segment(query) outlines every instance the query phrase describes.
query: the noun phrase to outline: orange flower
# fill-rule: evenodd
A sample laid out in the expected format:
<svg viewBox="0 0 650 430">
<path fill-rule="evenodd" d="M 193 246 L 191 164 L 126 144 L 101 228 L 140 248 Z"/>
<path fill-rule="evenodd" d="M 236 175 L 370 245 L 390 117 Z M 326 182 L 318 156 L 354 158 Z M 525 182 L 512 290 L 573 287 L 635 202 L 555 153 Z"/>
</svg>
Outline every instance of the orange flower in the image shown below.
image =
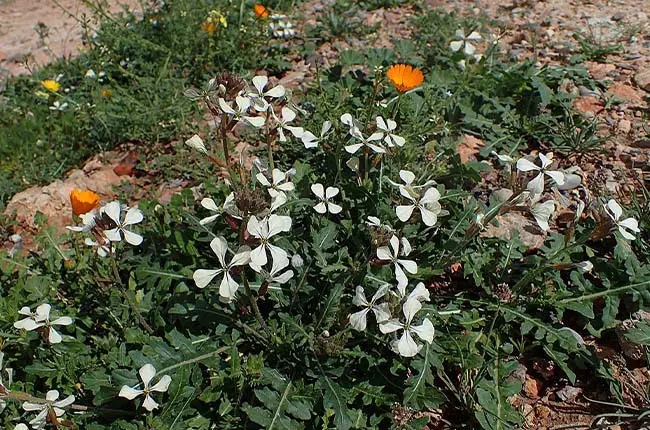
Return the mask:
<svg viewBox="0 0 650 430">
<path fill-rule="evenodd" d="M 217 28 L 217 24 L 215 22 L 211 21 L 206 21 L 201 24 L 201 28 L 210 35 L 211 35 L 215 33 Z"/>
<path fill-rule="evenodd" d="M 111 89 L 105 88 L 101 90 L 101 95 L 106 98 L 111 97 L 112 93 Z"/>
<path fill-rule="evenodd" d="M 403 93 L 413 89 L 419 86 L 423 83 L 424 79 L 423 73 L 417 68 L 413 68 L 412 66 L 403 64 L 397 64 L 391 66 L 387 72 L 387 76 L 397 90 Z"/>
<path fill-rule="evenodd" d="M 70 198 L 72 209 L 74 214 L 78 216 L 89 212 L 98 207 L 100 202 L 100 196 L 92 191 L 87 190 L 83 190 L 73 189 L 70 194 Z"/>
<path fill-rule="evenodd" d="M 256 17 L 261 18 L 268 18 L 269 14 L 269 13 L 265 6 L 264 6 L 260 4 L 256 4 L 255 6 L 254 4 L 254 10 Z"/>
</svg>

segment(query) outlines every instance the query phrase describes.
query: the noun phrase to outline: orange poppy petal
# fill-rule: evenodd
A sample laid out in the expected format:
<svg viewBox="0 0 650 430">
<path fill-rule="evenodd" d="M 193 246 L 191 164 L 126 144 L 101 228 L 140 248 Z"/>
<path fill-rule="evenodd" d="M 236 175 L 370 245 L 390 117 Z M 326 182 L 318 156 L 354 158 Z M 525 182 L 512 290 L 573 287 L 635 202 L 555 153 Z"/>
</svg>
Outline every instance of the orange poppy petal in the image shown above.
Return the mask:
<svg viewBox="0 0 650 430">
<path fill-rule="evenodd" d="M 399 92 L 405 92 L 416 88 L 422 84 L 424 80 L 424 76 L 421 70 L 417 68 L 413 68 L 412 66 L 403 64 L 397 64 L 390 67 L 387 73 L 388 78 Z"/>
<path fill-rule="evenodd" d="M 72 208 L 74 214 L 78 216 L 89 212 L 98 207 L 100 202 L 100 196 L 92 191 L 86 190 L 82 190 L 74 189 L 70 194 L 70 200 Z"/>
</svg>

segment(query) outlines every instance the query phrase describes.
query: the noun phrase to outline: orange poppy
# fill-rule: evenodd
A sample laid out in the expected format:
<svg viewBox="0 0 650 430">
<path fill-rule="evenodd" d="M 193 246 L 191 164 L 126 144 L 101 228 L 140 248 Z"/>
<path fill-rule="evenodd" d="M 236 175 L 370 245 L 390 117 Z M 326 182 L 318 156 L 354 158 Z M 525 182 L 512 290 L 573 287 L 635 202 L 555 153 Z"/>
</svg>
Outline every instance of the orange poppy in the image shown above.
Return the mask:
<svg viewBox="0 0 650 430">
<path fill-rule="evenodd" d="M 92 191 L 86 190 L 82 190 L 74 189 L 70 194 L 70 198 L 72 209 L 74 214 L 78 216 L 89 212 L 98 207 L 100 202 L 100 196 Z"/>
<path fill-rule="evenodd" d="M 269 13 L 265 6 L 264 6 L 260 4 L 256 4 L 255 6 L 254 4 L 254 10 L 256 17 L 261 18 L 268 18 L 269 14 Z"/>
<path fill-rule="evenodd" d="M 217 28 L 217 24 L 215 22 L 211 21 L 206 21 L 202 23 L 201 24 L 201 28 L 205 31 L 210 35 L 211 35 L 215 33 Z"/>
<path fill-rule="evenodd" d="M 424 79 L 422 71 L 409 65 L 401 64 L 397 64 L 392 66 L 388 69 L 387 76 L 388 78 L 396 88 L 399 91 L 403 93 L 418 87 L 423 83 Z"/>
</svg>

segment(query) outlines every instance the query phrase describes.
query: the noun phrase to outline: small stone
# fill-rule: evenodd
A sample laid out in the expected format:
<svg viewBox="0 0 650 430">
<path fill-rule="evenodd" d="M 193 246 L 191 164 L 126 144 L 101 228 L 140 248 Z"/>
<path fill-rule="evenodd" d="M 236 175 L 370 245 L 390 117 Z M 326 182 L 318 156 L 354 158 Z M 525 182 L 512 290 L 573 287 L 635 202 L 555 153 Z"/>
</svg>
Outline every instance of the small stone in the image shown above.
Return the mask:
<svg viewBox="0 0 650 430">
<path fill-rule="evenodd" d="M 625 17 L 626 16 L 625 13 L 621 12 L 618 12 L 614 14 L 611 19 L 616 22 L 623 20 Z"/>
<path fill-rule="evenodd" d="M 528 398 L 532 399 L 536 399 L 540 397 L 541 392 L 543 384 L 538 380 L 526 374 L 526 379 L 524 383 L 523 388 L 524 393 Z"/>
<path fill-rule="evenodd" d="M 618 122 L 618 131 L 622 134 L 629 134 L 632 126 L 630 121 L 625 119 L 623 119 Z"/>
<path fill-rule="evenodd" d="M 646 91 L 650 92 L 650 68 L 645 68 L 640 70 L 635 74 L 634 79 L 634 83 L 639 87 Z"/>
<path fill-rule="evenodd" d="M 559 390 L 555 393 L 557 397 L 561 400 L 566 402 L 570 402 L 576 399 L 578 395 L 582 394 L 582 388 L 574 387 L 569 385 Z"/>
<path fill-rule="evenodd" d="M 494 238 L 495 237 L 505 240 L 511 240 L 511 232 L 514 230 L 518 232 L 520 239 L 527 248 L 528 251 L 541 248 L 544 244 L 545 236 L 536 223 L 530 219 L 519 213 L 514 212 L 510 212 L 505 214 L 496 216 L 495 219 L 498 223 L 498 227 L 490 223 L 481 234 L 482 237 Z"/>
<path fill-rule="evenodd" d="M 597 80 L 601 80 L 606 78 L 610 72 L 616 70 L 616 66 L 613 64 L 606 64 L 594 62 L 585 62 L 585 66 L 588 70 L 593 78 Z"/>
<path fill-rule="evenodd" d="M 634 104 L 643 104 L 643 97 L 639 94 L 635 88 L 629 85 L 621 83 L 616 83 L 610 87 L 607 92 L 608 94 L 626 102 Z"/>
<path fill-rule="evenodd" d="M 575 109 L 584 114 L 588 116 L 594 116 L 601 112 L 604 106 L 600 99 L 596 97 L 592 96 L 582 96 L 575 99 L 573 104 Z"/>
</svg>

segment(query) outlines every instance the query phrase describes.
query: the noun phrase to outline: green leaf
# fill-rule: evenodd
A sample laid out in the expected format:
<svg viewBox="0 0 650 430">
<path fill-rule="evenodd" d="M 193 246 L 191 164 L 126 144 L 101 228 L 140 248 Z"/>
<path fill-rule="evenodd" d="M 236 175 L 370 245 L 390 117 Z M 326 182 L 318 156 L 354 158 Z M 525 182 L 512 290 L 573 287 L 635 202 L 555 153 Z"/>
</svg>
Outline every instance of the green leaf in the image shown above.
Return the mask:
<svg viewBox="0 0 650 430">
<path fill-rule="evenodd" d="M 625 337 L 630 341 L 636 344 L 650 346 L 650 321 L 646 320 L 637 322 L 635 326 L 625 333 Z"/>
<path fill-rule="evenodd" d="M 347 401 L 341 388 L 338 384 L 323 374 L 323 375 L 319 380 L 319 384 L 323 391 L 323 403 L 325 407 L 331 409 L 335 412 L 334 422 L 336 430 L 345 430 L 350 429 L 353 423 L 350 417 L 347 405 Z"/>
</svg>

